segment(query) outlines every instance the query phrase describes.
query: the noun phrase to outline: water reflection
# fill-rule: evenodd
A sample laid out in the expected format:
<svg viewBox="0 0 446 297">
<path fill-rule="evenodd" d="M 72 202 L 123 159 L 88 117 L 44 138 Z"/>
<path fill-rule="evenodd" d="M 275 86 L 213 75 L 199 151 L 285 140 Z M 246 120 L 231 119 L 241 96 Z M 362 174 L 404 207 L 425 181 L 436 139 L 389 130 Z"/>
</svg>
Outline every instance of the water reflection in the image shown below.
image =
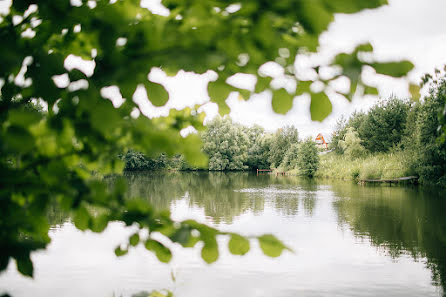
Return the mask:
<svg viewBox="0 0 446 297">
<path fill-rule="evenodd" d="M 246 172 L 233 172 L 229 173 L 221 172 L 196 172 L 182 173 L 178 172 L 162 173 L 141 172 L 125 174 L 129 186 L 128 197 L 139 197 L 147 200 L 159 209 L 168 209 L 173 202 L 188 197 L 189 206 L 197 206 L 203 208 L 206 216 L 211 218 L 212 222 L 217 224 L 222 223 L 228 224 L 232 223 L 234 218 L 249 211 L 254 214 L 258 214 L 264 211 L 265 203 L 270 201 L 278 212 L 283 215 L 292 216 L 298 214 L 300 200 L 302 198 L 305 214 L 312 215 L 316 204 L 315 194 L 319 185 L 314 181 L 298 179 L 294 177 L 277 177 L 273 175 L 263 175 L 259 176 Z M 113 184 L 113 177 L 108 181 Z"/>
<path fill-rule="evenodd" d="M 307 180 L 288 176 L 260 175 L 240 172 L 236 173 L 179 172 L 151 173 L 144 172 L 124 175 L 128 185 L 127 197 L 139 197 L 147 200 L 159 209 L 170 209 L 175 218 L 180 219 L 186 214 L 216 225 L 223 230 L 253 235 L 273 233 L 296 251 L 274 259 L 263 256 L 257 247 L 243 257 L 231 256 L 226 248 L 225 238 L 221 238 L 221 256 L 215 264 L 208 266 L 199 257 L 199 250 L 175 248 L 173 265 L 179 267 L 177 296 L 409 296 L 441 296 L 440 287 L 446 288 L 446 217 L 442 215 L 446 205 L 444 193 L 430 192 L 423 188 L 365 187 L 345 182 Z M 53 240 L 46 252 L 35 255 L 37 272 L 35 281 L 25 280 L 15 271 L 15 265 L 10 265 L 7 272 L 0 277 L 0 288 L 9 288 L 13 296 L 49 296 L 53 295 L 74 297 L 87 295 L 109 297 L 109 292 L 118 292 L 116 296 L 130 296 L 141 290 L 176 289 L 170 285 L 170 266 L 162 264 L 140 245 L 123 258 L 116 259 L 112 250 L 133 232 L 117 223 L 111 223 L 103 233 L 79 232 L 70 222 L 69 216 L 54 206 L 48 211 L 48 219 L 52 226 L 51 236 Z M 117 177 L 111 177 L 106 179 L 111 188 Z M 81 288 L 88 288 L 88 295 Z"/>
<path fill-rule="evenodd" d="M 446 219 L 444 215 L 446 208 L 446 193 L 437 191 L 420 188 L 386 187 L 361 187 L 343 184 L 334 184 L 332 188 L 337 197 L 333 204 L 337 212 L 339 224 L 348 226 L 358 238 L 367 238 L 372 244 L 385 252 L 391 257 L 397 259 L 403 254 L 408 254 L 415 259 L 426 258 L 428 266 L 432 272 L 432 280 L 435 285 L 440 285 L 446 290 Z"/>
</svg>

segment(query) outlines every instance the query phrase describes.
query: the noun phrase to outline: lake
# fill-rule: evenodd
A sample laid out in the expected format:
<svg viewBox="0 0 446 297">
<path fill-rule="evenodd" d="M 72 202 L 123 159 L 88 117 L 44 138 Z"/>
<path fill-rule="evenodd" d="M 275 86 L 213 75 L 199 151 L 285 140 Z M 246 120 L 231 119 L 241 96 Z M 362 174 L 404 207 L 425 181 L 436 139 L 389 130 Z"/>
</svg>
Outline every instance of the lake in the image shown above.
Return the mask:
<svg viewBox="0 0 446 297">
<path fill-rule="evenodd" d="M 0 276 L 0 295 L 5 290 L 14 297 L 29 296 L 37 297 L 126 296 L 155 289 L 168 289 L 178 296 L 443 296 L 446 285 L 446 195 L 435 190 L 418 187 L 359 186 L 350 182 L 302 179 L 295 177 L 241 173 L 174 172 L 170 173 L 126 173 L 129 186 L 129 195 L 145 198 L 158 208 L 170 209 L 174 219 L 192 218 L 224 230 L 249 235 L 272 233 L 295 251 L 282 254 L 279 258 L 270 258 L 262 254 L 256 242 L 252 241 L 250 253 L 242 257 L 231 255 L 227 249 L 227 238 L 219 237 L 220 257 L 216 263 L 208 265 L 201 259 L 199 248 L 183 249 L 174 245 L 174 256 L 170 264 L 163 264 L 141 246 L 132 249 L 126 256 L 115 258 L 114 248 L 125 241 L 134 229 L 112 222 L 103 233 L 81 232 L 74 227 L 69 216 L 53 208 L 48 215 L 52 227 L 50 233 L 52 241 L 47 250 L 31 255 L 35 266 L 35 279 L 25 278 L 18 274 L 14 262 L 10 262 L 8 270 Z"/>
</svg>

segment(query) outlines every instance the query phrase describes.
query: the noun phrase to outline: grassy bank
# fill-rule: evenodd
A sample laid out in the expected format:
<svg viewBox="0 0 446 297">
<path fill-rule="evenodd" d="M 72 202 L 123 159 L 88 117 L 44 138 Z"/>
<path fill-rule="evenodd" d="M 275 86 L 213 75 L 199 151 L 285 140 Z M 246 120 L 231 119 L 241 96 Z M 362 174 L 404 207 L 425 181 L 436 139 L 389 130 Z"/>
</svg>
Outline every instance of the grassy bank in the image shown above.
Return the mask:
<svg viewBox="0 0 446 297">
<path fill-rule="evenodd" d="M 412 175 L 406 163 L 402 152 L 394 153 L 390 153 L 370 154 L 364 157 L 352 159 L 344 155 L 340 155 L 333 152 L 320 156 L 320 165 L 316 175 L 318 177 L 339 179 L 348 180 L 375 179 L 388 179 L 402 177 Z"/>
</svg>

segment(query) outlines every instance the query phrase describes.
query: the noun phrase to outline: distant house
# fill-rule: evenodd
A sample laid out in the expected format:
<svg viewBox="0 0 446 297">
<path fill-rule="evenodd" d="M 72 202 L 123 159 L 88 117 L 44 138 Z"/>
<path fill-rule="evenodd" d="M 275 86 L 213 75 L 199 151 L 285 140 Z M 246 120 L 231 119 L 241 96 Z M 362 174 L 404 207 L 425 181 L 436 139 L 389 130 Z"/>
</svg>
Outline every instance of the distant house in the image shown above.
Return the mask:
<svg viewBox="0 0 446 297">
<path fill-rule="evenodd" d="M 332 138 L 328 135 L 324 135 L 321 133 L 320 133 L 316 136 L 315 141 L 318 148 L 328 149 L 328 144 L 330 143 L 331 139 Z"/>
</svg>

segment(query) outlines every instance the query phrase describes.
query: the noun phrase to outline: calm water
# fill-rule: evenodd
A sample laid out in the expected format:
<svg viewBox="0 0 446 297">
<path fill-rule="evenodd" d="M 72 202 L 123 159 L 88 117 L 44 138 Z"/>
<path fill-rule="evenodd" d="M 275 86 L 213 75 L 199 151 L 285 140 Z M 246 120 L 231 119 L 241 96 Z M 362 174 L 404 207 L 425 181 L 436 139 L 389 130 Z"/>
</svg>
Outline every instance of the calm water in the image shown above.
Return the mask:
<svg viewBox="0 0 446 297">
<path fill-rule="evenodd" d="M 141 173 L 128 175 L 129 195 L 146 198 L 159 208 L 171 209 L 174 219 L 192 218 L 228 230 L 250 235 L 272 233 L 294 249 L 295 253 L 285 253 L 280 258 L 272 259 L 262 255 L 257 245 L 253 242 L 251 251 L 244 257 L 230 255 L 225 246 L 227 239 L 220 238 L 220 259 L 210 266 L 199 257 L 199 250 L 174 247 L 174 258 L 170 264 L 162 264 L 141 246 L 132 250 L 127 255 L 118 259 L 114 256 L 114 247 L 125 240 L 132 230 L 114 222 L 101 234 L 77 231 L 72 224 L 70 217 L 54 210 L 48 215 L 53 225 L 51 232 L 52 242 L 46 251 L 33 254 L 36 271 L 34 280 L 22 277 L 17 273 L 14 262 L 0 277 L 0 294 L 6 289 L 12 296 L 74 296 L 130 296 L 140 291 L 166 288 L 174 291 L 175 296 L 436 296 L 442 296 L 446 281 L 446 195 L 420 188 L 384 187 L 362 187 L 347 182 L 309 181 L 293 177 L 257 176 L 246 173 L 171 173 L 160 175 Z"/>
</svg>

